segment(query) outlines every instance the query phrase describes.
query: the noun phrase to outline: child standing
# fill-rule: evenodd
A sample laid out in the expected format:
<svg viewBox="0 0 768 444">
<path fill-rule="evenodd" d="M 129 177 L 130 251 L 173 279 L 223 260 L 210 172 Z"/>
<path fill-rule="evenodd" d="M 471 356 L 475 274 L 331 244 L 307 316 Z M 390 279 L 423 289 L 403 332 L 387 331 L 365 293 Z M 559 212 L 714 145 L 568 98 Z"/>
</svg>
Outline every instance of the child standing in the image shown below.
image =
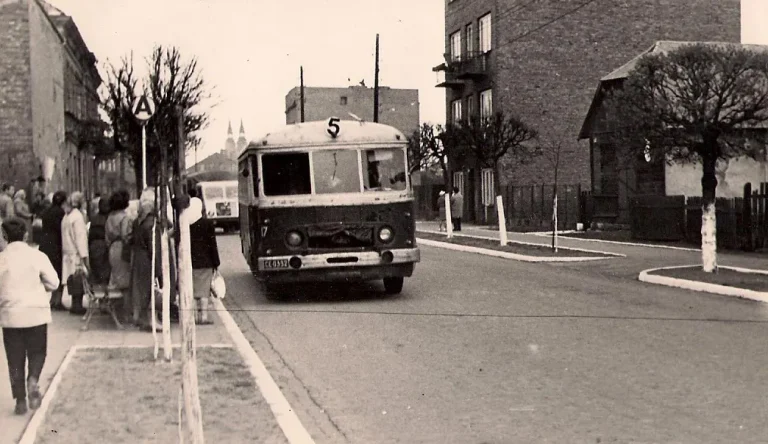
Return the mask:
<svg viewBox="0 0 768 444">
<path fill-rule="evenodd" d="M 57 273 L 47 256 L 26 243 L 28 238 L 27 225 L 23 220 L 13 217 L 2 222 L 2 231 L 8 245 L 0 254 L 0 325 L 3 331 L 3 339 L 10 376 L 13 397 L 16 401 L 15 413 L 20 416 L 27 412 L 27 395 L 29 395 L 29 408 L 38 409 L 42 399 L 39 389 L 39 380 L 47 354 L 47 326 L 52 321 L 50 306 L 50 292 L 57 289 L 60 284 Z M 29 375 L 25 379 L 25 369 L 28 361 Z"/>
</svg>

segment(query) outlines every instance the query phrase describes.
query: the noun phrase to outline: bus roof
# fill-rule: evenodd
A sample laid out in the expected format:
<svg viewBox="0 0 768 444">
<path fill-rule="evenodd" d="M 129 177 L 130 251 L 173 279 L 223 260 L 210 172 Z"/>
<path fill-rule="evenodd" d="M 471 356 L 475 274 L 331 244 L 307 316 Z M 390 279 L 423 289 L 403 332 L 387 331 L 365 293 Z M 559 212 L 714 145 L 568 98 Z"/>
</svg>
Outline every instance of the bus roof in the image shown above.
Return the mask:
<svg viewBox="0 0 768 444">
<path fill-rule="evenodd" d="M 286 125 L 279 130 L 267 134 L 259 139 L 251 141 L 240 156 L 251 150 L 267 150 L 277 148 L 308 146 L 317 146 L 331 143 L 341 145 L 354 145 L 379 143 L 405 143 L 407 140 L 403 133 L 391 126 L 378 123 L 352 120 L 340 120 L 336 124 L 340 128 L 335 138 L 328 132 L 334 129 L 330 122 L 324 120 Z"/>
</svg>

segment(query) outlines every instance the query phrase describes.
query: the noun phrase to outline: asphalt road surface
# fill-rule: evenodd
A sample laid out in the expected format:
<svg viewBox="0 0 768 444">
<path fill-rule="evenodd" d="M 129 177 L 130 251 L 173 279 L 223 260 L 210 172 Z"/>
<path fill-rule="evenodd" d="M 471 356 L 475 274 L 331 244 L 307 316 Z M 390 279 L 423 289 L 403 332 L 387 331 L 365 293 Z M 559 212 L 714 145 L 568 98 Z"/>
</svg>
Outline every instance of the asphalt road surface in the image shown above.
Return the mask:
<svg viewBox="0 0 768 444">
<path fill-rule="evenodd" d="M 568 267 L 518 262 L 422 246 L 422 260 L 400 296 L 384 296 L 381 283 L 346 286 L 297 286 L 289 302 L 268 302 L 243 260 L 237 235 L 219 236 L 223 274 L 229 287 L 226 305 L 317 443 L 697 443 L 768 443 L 768 315 L 763 304 L 657 286 Z"/>
</svg>

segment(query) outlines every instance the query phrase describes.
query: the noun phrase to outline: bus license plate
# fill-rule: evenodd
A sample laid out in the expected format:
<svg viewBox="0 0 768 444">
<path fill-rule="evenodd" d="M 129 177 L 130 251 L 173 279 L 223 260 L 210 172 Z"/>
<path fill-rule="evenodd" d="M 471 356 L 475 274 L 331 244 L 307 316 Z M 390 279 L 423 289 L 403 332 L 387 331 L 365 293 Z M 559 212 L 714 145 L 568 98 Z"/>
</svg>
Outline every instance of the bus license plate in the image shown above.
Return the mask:
<svg viewBox="0 0 768 444">
<path fill-rule="evenodd" d="M 279 259 L 277 260 L 265 260 L 264 263 L 264 269 L 280 269 L 287 268 L 289 267 L 289 263 L 288 259 Z"/>
</svg>

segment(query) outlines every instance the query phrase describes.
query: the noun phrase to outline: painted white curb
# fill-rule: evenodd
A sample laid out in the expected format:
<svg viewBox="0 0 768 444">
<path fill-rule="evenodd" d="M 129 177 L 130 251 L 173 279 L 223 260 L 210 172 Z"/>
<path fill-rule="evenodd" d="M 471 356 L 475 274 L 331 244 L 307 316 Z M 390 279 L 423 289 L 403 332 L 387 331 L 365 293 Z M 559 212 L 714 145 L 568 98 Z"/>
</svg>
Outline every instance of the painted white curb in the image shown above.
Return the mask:
<svg viewBox="0 0 768 444">
<path fill-rule="evenodd" d="M 597 250 L 585 249 L 573 247 L 564 247 L 558 245 L 558 249 L 583 252 L 599 254 L 617 257 L 626 257 L 626 255 L 619 253 L 608 252 Z M 458 234 L 454 232 L 452 236 L 489 240 L 500 242 L 498 238 L 494 238 L 487 236 L 482 236 L 467 234 Z M 539 243 L 528 242 L 513 240 L 508 240 L 508 243 L 515 244 L 532 246 L 543 247 L 551 247 L 551 245 Z M 416 230 L 425 233 L 440 235 L 444 235 L 444 232 L 428 230 Z"/>
<path fill-rule="evenodd" d="M 578 262 L 599 260 L 612 259 L 608 256 L 604 257 L 543 257 L 523 255 L 512 253 L 488 249 L 430 240 L 417 237 L 417 242 L 424 245 L 447 249 L 496 257 L 527 262 L 534 262 L 538 263 L 545 262 Z"/>
<path fill-rule="evenodd" d="M 594 239 L 578 237 L 570 237 L 570 236 L 565 239 L 580 241 L 583 241 L 601 243 L 638 247 L 675 250 L 693 252 L 700 252 L 700 249 L 681 247 L 640 243 L 605 240 L 601 239 Z M 546 236 L 546 234 L 535 233 L 534 235 L 541 237 Z"/>
<path fill-rule="evenodd" d="M 267 402 L 284 434 L 290 444 L 315 444 L 314 440 L 304 427 L 257 354 L 252 347 L 220 299 L 214 299 L 214 305 L 221 320 L 248 368 L 264 398 Z"/>
<path fill-rule="evenodd" d="M 41 401 L 40 407 L 35 411 L 27 425 L 21 438 L 17 444 L 33 444 L 36 440 L 38 431 L 55 396 L 61 382 L 62 376 L 68 367 L 73 357 L 78 351 L 78 346 L 71 346 L 56 372 Z"/>
<path fill-rule="evenodd" d="M 662 270 L 694 267 L 699 265 L 686 265 L 682 266 L 677 266 L 663 267 L 644 270 L 639 274 L 638 279 L 643 282 L 675 287 L 695 291 L 704 292 L 737 297 L 762 302 L 768 302 L 768 292 L 762 292 L 721 285 L 664 276 L 652 274 L 651 273 Z M 737 267 L 723 266 L 719 266 L 719 268 L 748 273 L 765 274 L 768 280 L 768 271 L 748 269 Z"/>
</svg>

